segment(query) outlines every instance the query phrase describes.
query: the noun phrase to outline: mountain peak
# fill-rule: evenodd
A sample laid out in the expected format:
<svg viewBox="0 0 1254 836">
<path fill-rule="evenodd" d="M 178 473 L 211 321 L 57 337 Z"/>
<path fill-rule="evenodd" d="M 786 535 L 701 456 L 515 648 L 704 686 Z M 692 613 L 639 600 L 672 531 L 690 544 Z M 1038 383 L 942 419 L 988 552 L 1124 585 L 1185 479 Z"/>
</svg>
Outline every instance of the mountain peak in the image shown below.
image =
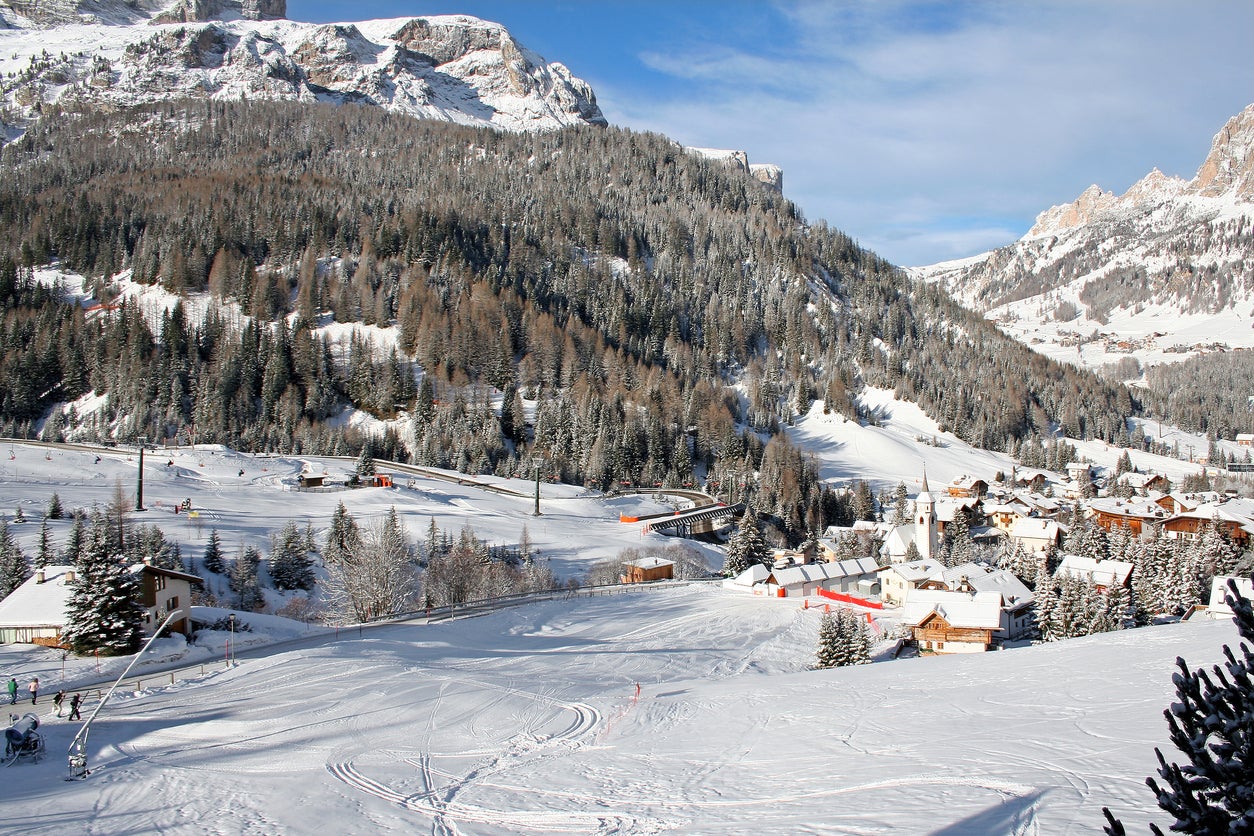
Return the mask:
<svg viewBox="0 0 1254 836">
<path fill-rule="evenodd" d="M 558 62 L 552 63 L 518 43 L 502 25 L 460 15 L 323 24 L 285 20 L 286 0 L 44 0 L 0 0 L 0 74 L 12 79 L 2 92 L 10 139 L 49 104 L 118 107 L 176 98 L 268 99 L 373 105 L 416 117 L 520 131 L 544 131 L 578 124 L 607 125 L 591 87 Z"/>
<path fill-rule="evenodd" d="M 1229 120 L 1213 139 L 1211 150 L 1190 185 L 1192 189 L 1205 196 L 1216 196 L 1231 192 L 1244 199 L 1254 199 L 1254 103 Z"/>
</svg>

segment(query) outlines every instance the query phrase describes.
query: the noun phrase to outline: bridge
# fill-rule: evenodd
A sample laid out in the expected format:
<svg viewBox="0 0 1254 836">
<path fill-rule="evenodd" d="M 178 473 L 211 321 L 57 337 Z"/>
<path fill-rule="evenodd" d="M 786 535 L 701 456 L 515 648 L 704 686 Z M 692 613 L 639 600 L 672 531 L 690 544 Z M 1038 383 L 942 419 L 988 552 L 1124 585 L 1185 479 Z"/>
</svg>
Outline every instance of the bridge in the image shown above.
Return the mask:
<svg viewBox="0 0 1254 836">
<path fill-rule="evenodd" d="M 743 514 L 745 507 L 743 503 L 728 505 L 720 503 L 700 507 L 686 511 L 641 516 L 636 518 L 619 518 L 626 522 L 644 521 L 643 532 L 655 531 L 669 533 L 684 537 L 688 537 L 698 534 L 711 534 L 724 523 L 715 524 L 717 520 L 729 520 L 737 518 Z"/>
</svg>

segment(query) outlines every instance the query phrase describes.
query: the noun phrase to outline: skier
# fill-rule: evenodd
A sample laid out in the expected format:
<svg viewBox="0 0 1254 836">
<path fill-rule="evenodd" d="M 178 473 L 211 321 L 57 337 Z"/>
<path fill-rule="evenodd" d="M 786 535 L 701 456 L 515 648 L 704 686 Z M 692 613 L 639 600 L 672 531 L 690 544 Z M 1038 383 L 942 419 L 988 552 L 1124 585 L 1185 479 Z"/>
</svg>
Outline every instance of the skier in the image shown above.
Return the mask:
<svg viewBox="0 0 1254 836">
<path fill-rule="evenodd" d="M 53 698 L 53 702 L 56 707 L 57 717 L 62 717 L 62 707 L 66 694 L 64 690 L 59 690 Z"/>
<path fill-rule="evenodd" d="M 17 689 L 17 683 L 15 678 L 11 678 L 7 684 L 7 688 L 10 699 L 10 704 L 12 705 L 16 703 Z"/>
<path fill-rule="evenodd" d="M 36 704 L 39 686 L 39 682 L 38 677 L 33 677 L 28 686 L 28 689 L 31 695 L 32 705 Z"/>
<path fill-rule="evenodd" d="M 80 706 L 82 698 L 80 693 L 76 693 L 70 700 L 70 712 L 67 718 L 72 721 L 81 719 L 80 710 Z"/>
</svg>

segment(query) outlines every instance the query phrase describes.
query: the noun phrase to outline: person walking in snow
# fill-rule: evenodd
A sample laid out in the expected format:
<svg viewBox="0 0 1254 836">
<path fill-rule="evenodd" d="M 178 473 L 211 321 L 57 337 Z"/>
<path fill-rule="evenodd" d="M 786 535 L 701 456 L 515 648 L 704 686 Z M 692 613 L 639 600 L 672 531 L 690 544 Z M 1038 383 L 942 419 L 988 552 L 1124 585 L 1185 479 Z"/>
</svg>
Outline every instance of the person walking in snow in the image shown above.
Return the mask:
<svg viewBox="0 0 1254 836">
<path fill-rule="evenodd" d="M 38 677 L 33 677 L 28 686 L 31 697 L 32 705 L 36 704 L 39 686 L 39 682 Z"/>
<path fill-rule="evenodd" d="M 64 690 L 59 690 L 53 698 L 53 702 L 56 708 L 56 717 L 62 717 L 62 706 L 66 695 Z"/>
<path fill-rule="evenodd" d="M 70 712 L 67 718 L 72 721 L 81 719 L 80 711 L 81 697 L 81 693 L 77 693 L 70 699 Z"/>
<path fill-rule="evenodd" d="M 12 705 L 16 703 L 17 691 L 17 683 L 15 678 L 11 678 L 7 684 L 7 688 L 10 699 L 10 704 Z"/>
</svg>

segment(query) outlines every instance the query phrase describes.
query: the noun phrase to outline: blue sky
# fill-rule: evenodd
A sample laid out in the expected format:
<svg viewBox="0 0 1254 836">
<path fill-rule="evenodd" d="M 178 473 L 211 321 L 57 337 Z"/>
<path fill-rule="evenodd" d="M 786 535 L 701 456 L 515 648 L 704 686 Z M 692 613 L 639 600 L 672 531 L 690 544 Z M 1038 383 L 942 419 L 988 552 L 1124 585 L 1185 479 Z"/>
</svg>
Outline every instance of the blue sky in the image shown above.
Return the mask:
<svg viewBox="0 0 1254 836">
<path fill-rule="evenodd" d="M 347 2 L 287 0 L 290 19 L 322 22 L 458 13 L 501 22 L 523 44 L 591 83 L 610 122 L 637 129 L 660 131 L 687 145 L 744 149 L 752 162 L 775 162 L 785 170 L 785 192 L 812 222 L 821 218 L 898 264 L 915 265 L 974 254 L 1021 237 L 1041 210 L 1073 199 L 1091 183 L 1121 193 L 1153 168 L 1191 178 L 1224 121 L 1254 101 L 1254 58 L 1249 57 L 1254 5 L 1246 0 L 1021 0 L 1017 2 L 946 2 L 819 0 L 764 2 L 692 0 L 617 2 L 505 2 L 501 0 Z"/>
</svg>

